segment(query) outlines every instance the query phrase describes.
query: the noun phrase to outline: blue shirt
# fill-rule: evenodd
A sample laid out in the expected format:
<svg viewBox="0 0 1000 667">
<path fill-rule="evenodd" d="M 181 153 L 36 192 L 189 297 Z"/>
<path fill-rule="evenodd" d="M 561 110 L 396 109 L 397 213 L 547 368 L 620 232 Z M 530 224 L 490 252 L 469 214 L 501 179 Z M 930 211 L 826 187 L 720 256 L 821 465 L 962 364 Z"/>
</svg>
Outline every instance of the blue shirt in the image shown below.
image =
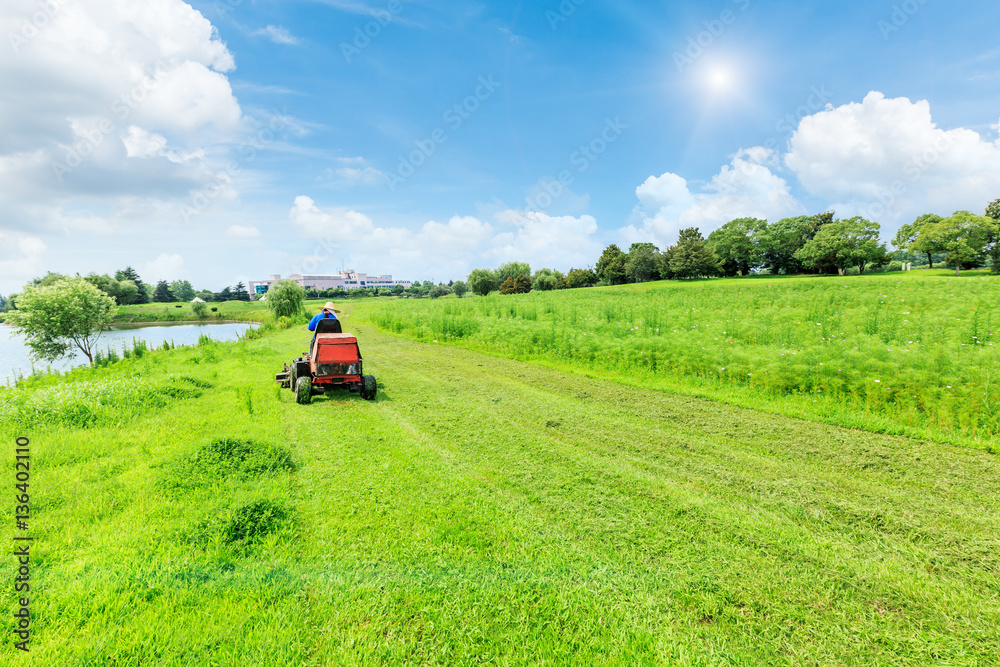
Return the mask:
<svg viewBox="0 0 1000 667">
<path fill-rule="evenodd" d="M 308 331 L 315 331 L 318 323 L 322 319 L 328 318 L 331 319 L 338 319 L 334 313 L 330 312 L 321 312 L 312 318 L 308 325 Z"/>
</svg>

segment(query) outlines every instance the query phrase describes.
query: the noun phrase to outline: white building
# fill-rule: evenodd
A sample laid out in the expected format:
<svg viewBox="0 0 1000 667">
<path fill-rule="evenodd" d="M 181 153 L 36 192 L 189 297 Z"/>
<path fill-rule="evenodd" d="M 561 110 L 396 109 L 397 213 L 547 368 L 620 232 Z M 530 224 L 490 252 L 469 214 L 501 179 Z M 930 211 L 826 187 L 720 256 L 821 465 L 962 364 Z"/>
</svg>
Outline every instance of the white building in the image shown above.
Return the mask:
<svg viewBox="0 0 1000 667">
<path fill-rule="evenodd" d="M 358 273 L 352 270 L 345 270 L 332 275 L 307 275 L 297 274 L 286 277 L 307 289 L 324 290 L 338 288 L 347 290 L 360 289 L 391 288 L 398 285 L 408 288 L 412 285 L 412 281 L 403 281 L 393 280 L 392 276 L 388 275 L 369 276 L 364 273 Z M 257 281 L 250 281 L 248 288 L 252 299 L 260 298 L 275 284 L 282 279 L 280 275 L 272 275 L 269 280 Z"/>
</svg>

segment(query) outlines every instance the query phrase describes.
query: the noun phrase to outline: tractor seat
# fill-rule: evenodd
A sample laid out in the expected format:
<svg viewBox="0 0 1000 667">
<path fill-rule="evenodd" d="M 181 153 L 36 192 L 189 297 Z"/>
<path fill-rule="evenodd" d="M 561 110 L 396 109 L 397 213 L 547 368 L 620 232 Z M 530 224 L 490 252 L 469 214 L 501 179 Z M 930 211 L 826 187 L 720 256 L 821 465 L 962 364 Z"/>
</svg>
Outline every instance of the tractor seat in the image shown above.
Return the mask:
<svg viewBox="0 0 1000 667">
<path fill-rule="evenodd" d="M 342 326 L 339 319 L 325 318 L 318 321 L 315 330 L 315 334 L 328 333 L 342 333 Z"/>
</svg>

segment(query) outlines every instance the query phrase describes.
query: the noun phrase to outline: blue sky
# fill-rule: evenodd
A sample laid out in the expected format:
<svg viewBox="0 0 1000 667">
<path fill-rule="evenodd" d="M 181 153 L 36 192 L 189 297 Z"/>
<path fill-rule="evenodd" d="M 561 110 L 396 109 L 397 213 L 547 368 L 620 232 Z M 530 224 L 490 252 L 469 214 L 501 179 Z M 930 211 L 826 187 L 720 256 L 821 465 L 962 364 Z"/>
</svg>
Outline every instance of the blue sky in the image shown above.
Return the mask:
<svg viewBox="0 0 1000 667">
<path fill-rule="evenodd" d="M 210 289 L 280 273 L 333 271 L 342 267 L 412 279 L 447 281 L 513 259 L 564 270 L 594 263 L 605 244 L 650 240 L 667 247 L 682 227 L 697 226 L 706 234 L 733 217 L 753 215 L 770 219 L 834 209 L 840 216 L 863 215 L 882 223 L 884 238 L 921 213 L 983 208 L 1000 194 L 1000 50 L 991 31 L 1000 17 L 996 2 L 964 2 L 959 9 L 938 1 L 782 3 L 759 0 L 658 3 L 588 0 L 483 3 L 340 0 L 309 1 L 11 0 L 0 12 L 0 26 L 9 39 L 0 66 L 4 95 L 0 127 L 0 294 L 16 291 L 25 280 L 46 271 L 111 272 L 130 263 L 148 280 L 183 278 Z"/>
</svg>

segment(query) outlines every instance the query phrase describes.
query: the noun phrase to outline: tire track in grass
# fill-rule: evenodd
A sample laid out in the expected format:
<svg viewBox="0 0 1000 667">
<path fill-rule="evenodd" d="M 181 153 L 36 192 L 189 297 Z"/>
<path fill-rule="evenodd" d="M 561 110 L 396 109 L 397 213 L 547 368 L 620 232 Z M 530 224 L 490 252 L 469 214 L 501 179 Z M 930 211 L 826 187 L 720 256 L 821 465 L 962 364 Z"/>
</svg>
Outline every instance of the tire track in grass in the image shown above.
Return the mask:
<svg viewBox="0 0 1000 667">
<path fill-rule="evenodd" d="M 865 642 L 868 651 L 893 655 L 886 635 L 913 628 L 908 619 L 878 616 L 874 624 L 866 612 L 894 603 L 856 598 L 901 597 L 918 616 L 912 620 L 954 635 L 945 643 L 954 656 L 969 650 L 976 624 L 997 622 L 996 615 L 973 603 L 970 617 L 950 623 L 948 608 L 982 595 L 995 563 L 975 562 L 952 568 L 948 576 L 921 572 L 928 554 L 916 551 L 909 535 L 884 529 L 908 513 L 916 528 L 929 521 L 933 503 L 951 504 L 951 521 L 926 536 L 922 548 L 948 538 L 973 538 L 986 547 L 985 530 L 996 527 L 997 465 L 990 455 L 940 445 L 852 431 L 744 410 L 716 403 L 623 386 L 465 351 L 391 338 L 351 322 L 362 337 L 367 366 L 381 378 L 391 396 L 380 416 L 397 424 L 456 475 L 468 477 L 469 488 L 485 489 L 507 507 L 533 507 L 532 518 L 554 526 L 556 536 L 571 535 L 562 549 L 586 553 L 606 570 L 610 566 L 633 585 L 645 585 L 652 607 L 671 587 L 658 587 L 657 576 L 687 569 L 690 581 L 704 578 L 706 566 L 729 567 L 731 585 L 738 582 L 740 560 L 774 574 L 770 582 L 757 582 L 753 592 L 770 591 L 775 600 L 761 604 L 754 630 L 766 634 L 775 632 L 762 618 L 774 612 L 829 631 L 831 619 L 846 609 L 828 608 L 824 614 L 801 615 L 811 601 L 795 604 L 796 593 L 808 592 L 826 607 L 848 604 L 846 612 L 875 636 Z M 653 550 L 650 541 L 679 527 L 672 545 L 697 539 L 722 553 L 699 564 L 696 554 Z M 871 525 L 848 511 L 858 497 L 888 512 Z M 970 488 L 962 497 L 938 486 L 948 473 L 954 477 L 949 485 Z M 647 523 L 647 530 L 617 533 L 630 520 Z M 665 503 L 681 508 L 664 521 Z M 946 455 L 958 468 L 948 471 L 941 461 Z M 931 496 L 931 503 L 913 497 L 920 491 Z M 650 622 L 653 629 L 662 629 L 663 616 Z M 727 591 L 716 590 L 708 596 L 726 598 Z M 840 516 L 829 509 L 841 506 L 848 508 Z"/>
</svg>

